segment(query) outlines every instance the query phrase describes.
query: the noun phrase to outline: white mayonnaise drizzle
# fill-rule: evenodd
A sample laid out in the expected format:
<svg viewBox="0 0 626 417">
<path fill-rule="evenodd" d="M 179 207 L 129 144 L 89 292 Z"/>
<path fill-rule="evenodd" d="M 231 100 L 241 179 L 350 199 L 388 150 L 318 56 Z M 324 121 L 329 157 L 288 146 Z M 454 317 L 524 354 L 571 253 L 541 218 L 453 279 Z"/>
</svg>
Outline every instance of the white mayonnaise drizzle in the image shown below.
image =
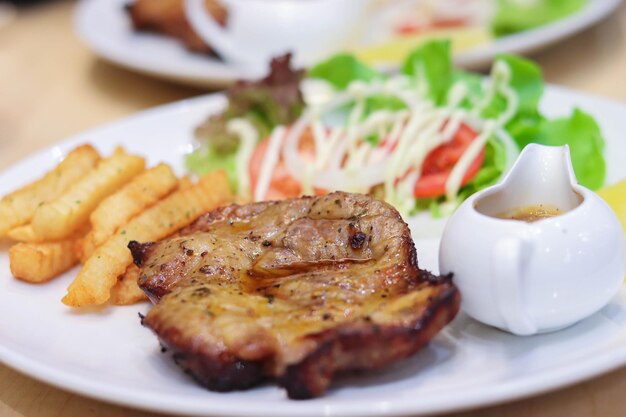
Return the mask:
<svg viewBox="0 0 626 417">
<path fill-rule="evenodd" d="M 404 162 L 409 149 L 422 128 L 432 117 L 432 105 L 426 101 L 421 109 L 413 112 L 404 130 L 401 134 L 396 147 L 391 155 L 391 159 L 386 172 L 384 186 L 385 184 L 385 200 L 393 204 L 396 202 L 397 198 L 394 187 L 395 180 L 404 174 L 400 169 Z"/>
<path fill-rule="evenodd" d="M 447 201 L 454 201 L 458 192 L 461 187 L 463 178 L 468 170 L 473 161 L 477 158 L 479 154 L 484 147 L 488 139 L 493 135 L 496 125 L 493 121 L 488 121 L 485 125 L 484 129 L 471 143 L 459 159 L 453 168 L 445 184 L 446 194 Z"/>
<path fill-rule="evenodd" d="M 497 122 L 498 126 L 503 126 L 510 121 L 517 112 L 519 107 L 519 99 L 510 85 L 511 79 L 511 70 L 505 61 L 496 61 L 493 67 L 491 75 L 491 80 L 486 80 L 487 86 L 487 90 L 485 95 L 481 101 L 474 107 L 473 114 L 476 117 L 480 117 L 481 114 L 497 95 L 500 94 L 505 98 L 507 107 L 503 113 L 498 117 Z"/>
<path fill-rule="evenodd" d="M 329 136 L 333 132 L 327 132 L 326 128 L 322 123 L 319 117 L 316 117 L 310 125 L 315 148 L 315 156 L 313 164 L 313 168 L 318 169 L 324 168 L 324 164 L 327 160 L 334 140 L 330 140 Z"/>
<path fill-rule="evenodd" d="M 326 145 L 323 149 L 319 150 L 316 149 L 316 168 L 321 169 L 329 166 L 332 154 L 333 151 L 337 149 L 343 136 L 345 133 L 345 129 L 341 127 L 333 129 L 327 140 Z M 342 161 L 337 162 L 338 168 Z"/>
<path fill-rule="evenodd" d="M 236 173 L 239 186 L 238 189 L 238 196 L 245 200 L 249 200 L 251 196 L 250 181 L 248 170 L 250 159 L 257 144 L 258 140 L 258 134 L 256 129 L 248 120 L 241 118 L 237 118 L 228 122 L 227 127 L 227 131 L 238 136 L 240 140 L 238 151 L 236 155 Z"/>
<path fill-rule="evenodd" d="M 304 195 L 314 195 L 313 182 L 313 176 L 315 172 L 315 167 L 312 163 L 306 162 L 304 170 L 304 174 L 301 181 L 302 193 Z"/>
<path fill-rule="evenodd" d="M 265 156 L 263 160 L 255 190 L 254 191 L 254 197 L 255 201 L 260 201 L 264 200 L 270 184 L 272 176 L 280 155 L 280 150 L 286 131 L 285 127 L 281 126 L 277 126 L 271 134 Z"/>
<path fill-rule="evenodd" d="M 461 81 L 457 81 L 457 82 L 453 84 L 448 93 L 447 100 L 448 106 L 455 108 L 459 106 L 467 95 L 469 91 L 467 85 Z"/>
<path fill-rule="evenodd" d="M 474 109 L 470 112 L 460 107 L 469 94 L 467 85 L 460 81 L 454 84 L 448 94 L 446 107 L 437 107 L 427 98 L 429 86 L 424 74 L 424 68 L 416 67 L 414 80 L 398 75 L 383 81 L 364 82 L 358 81 L 351 83 L 345 91 L 330 96 L 327 86 L 323 88 L 323 94 L 316 95 L 314 89 L 308 89 L 306 94 L 316 98 L 287 134 L 284 127 L 277 128 L 272 134 L 254 196 L 256 200 L 262 199 L 267 192 L 273 170 L 279 158 L 281 138 L 286 137 L 282 152 L 288 172 L 301 182 L 303 193 L 311 194 L 315 187 L 349 191 L 368 192 L 374 185 L 383 184 L 385 200 L 393 204 L 405 215 L 414 207 L 413 188 L 420 177 L 424 161 L 435 148 L 453 139 L 462 124 L 468 125 L 478 134 L 454 166 L 445 184 L 446 210 L 455 209 L 457 195 L 468 170 L 491 137 L 500 137 L 501 128 L 516 114 L 520 101 L 511 86 L 511 70 L 505 62 L 499 61 L 495 64 L 490 80 L 485 81 L 485 95 L 479 103 L 474 103 Z M 401 100 L 408 108 L 400 110 L 378 110 L 364 117 L 368 97 L 383 94 Z M 301 138 L 309 128 L 316 148 L 313 162 L 303 160 L 298 151 Z M 496 120 L 483 121 L 481 114 L 497 95 L 506 100 L 506 107 Z M 326 123 L 323 117 L 351 103 L 355 103 L 339 127 Z M 375 133 L 381 142 L 375 146 L 363 139 Z"/>
</svg>

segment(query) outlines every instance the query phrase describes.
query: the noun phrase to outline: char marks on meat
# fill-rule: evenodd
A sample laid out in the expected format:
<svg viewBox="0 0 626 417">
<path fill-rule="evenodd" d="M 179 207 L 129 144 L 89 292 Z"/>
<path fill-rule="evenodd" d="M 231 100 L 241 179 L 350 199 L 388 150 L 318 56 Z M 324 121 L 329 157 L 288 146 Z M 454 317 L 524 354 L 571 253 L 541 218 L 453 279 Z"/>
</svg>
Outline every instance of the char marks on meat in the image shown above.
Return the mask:
<svg viewBox="0 0 626 417">
<path fill-rule="evenodd" d="M 207 213 L 175 237 L 157 243 L 131 244 L 134 260 L 141 266 L 139 285 L 156 304 L 143 320 L 143 324 L 154 331 L 163 345 L 172 351 L 176 362 L 202 384 L 212 390 L 223 391 L 250 388 L 265 379 L 274 379 L 286 389 L 290 398 L 310 398 L 322 395 L 334 377 L 343 372 L 378 368 L 407 357 L 420 349 L 457 314 L 460 300 L 458 292 L 447 277 L 437 277 L 418 268 L 415 248 L 408 228 L 394 208 L 367 196 L 337 192 L 322 196 L 224 207 Z"/>
</svg>

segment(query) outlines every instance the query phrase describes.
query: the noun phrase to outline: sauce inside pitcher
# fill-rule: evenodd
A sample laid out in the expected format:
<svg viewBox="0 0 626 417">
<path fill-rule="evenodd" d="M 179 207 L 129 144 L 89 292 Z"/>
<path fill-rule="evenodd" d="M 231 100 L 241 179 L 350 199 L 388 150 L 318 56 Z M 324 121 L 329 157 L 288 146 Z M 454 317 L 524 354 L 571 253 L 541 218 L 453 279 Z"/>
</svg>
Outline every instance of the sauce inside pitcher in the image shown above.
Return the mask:
<svg viewBox="0 0 626 417">
<path fill-rule="evenodd" d="M 550 205 L 539 204 L 539 205 L 528 206 L 517 208 L 500 213 L 496 217 L 503 219 L 524 221 L 530 223 L 557 216 L 558 216 L 564 212 L 557 207 Z"/>
<path fill-rule="evenodd" d="M 483 193 L 481 197 L 475 200 L 474 207 L 476 211 L 486 216 L 504 219 L 523 220 L 529 222 L 534 222 L 570 212 L 577 208 L 583 203 L 584 199 L 580 193 L 576 191 L 576 180 L 569 158 L 569 152 L 564 148 L 550 147 L 528 146 L 517 162 L 504 182 L 490 191 Z"/>
</svg>

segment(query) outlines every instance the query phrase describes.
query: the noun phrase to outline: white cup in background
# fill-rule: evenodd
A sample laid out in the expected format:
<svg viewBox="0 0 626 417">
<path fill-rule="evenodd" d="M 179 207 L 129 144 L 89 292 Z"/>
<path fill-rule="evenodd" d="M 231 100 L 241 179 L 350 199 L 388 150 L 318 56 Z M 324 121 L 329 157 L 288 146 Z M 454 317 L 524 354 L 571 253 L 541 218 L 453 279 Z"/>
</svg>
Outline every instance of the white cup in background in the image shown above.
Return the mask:
<svg viewBox="0 0 626 417">
<path fill-rule="evenodd" d="M 213 19 L 204 6 L 204 0 L 185 0 L 185 10 L 188 21 L 200 37 L 215 50 L 225 61 L 253 66 L 266 66 L 271 58 L 289 52 L 294 52 L 294 61 L 299 65 L 309 65 L 332 54 L 343 50 L 357 34 L 371 0 L 220 0 L 228 10 L 227 25 L 223 28 Z"/>
</svg>

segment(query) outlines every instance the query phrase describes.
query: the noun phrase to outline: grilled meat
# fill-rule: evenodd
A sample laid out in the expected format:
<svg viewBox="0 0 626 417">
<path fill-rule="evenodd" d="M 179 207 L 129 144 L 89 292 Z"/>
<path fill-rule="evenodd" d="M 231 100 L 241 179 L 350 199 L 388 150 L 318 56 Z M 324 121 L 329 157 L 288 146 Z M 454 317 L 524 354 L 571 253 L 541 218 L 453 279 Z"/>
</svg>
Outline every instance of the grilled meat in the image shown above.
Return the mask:
<svg viewBox="0 0 626 417">
<path fill-rule="evenodd" d="M 189 50 L 202 53 L 210 53 L 214 51 L 197 35 L 187 20 L 184 10 L 183 0 L 136 0 L 127 5 L 126 9 L 131 20 L 134 28 L 139 31 L 151 31 L 160 33 L 180 40 Z M 216 0 L 205 0 L 205 6 L 207 10 L 216 20 L 221 26 L 225 25 L 227 17 L 227 10 Z"/>
<path fill-rule="evenodd" d="M 175 361 L 210 390 L 224 391 L 249 388 L 270 377 L 285 387 L 290 398 L 311 398 L 323 394 L 334 376 L 341 372 L 379 368 L 415 353 L 455 316 L 459 307 L 460 296 L 448 277 L 436 277 L 418 268 L 415 249 L 408 228 L 394 208 L 367 196 L 336 192 L 322 197 L 307 197 L 282 201 L 229 206 L 209 212 L 181 232 L 179 236 L 157 243 L 131 243 L 130 247 L 136 263 L 141 267 L 139 285 L 156 304 L 143 320 L 143 324 L 153 330 L 164 345 L 173 351 Z"/>
</svg>

